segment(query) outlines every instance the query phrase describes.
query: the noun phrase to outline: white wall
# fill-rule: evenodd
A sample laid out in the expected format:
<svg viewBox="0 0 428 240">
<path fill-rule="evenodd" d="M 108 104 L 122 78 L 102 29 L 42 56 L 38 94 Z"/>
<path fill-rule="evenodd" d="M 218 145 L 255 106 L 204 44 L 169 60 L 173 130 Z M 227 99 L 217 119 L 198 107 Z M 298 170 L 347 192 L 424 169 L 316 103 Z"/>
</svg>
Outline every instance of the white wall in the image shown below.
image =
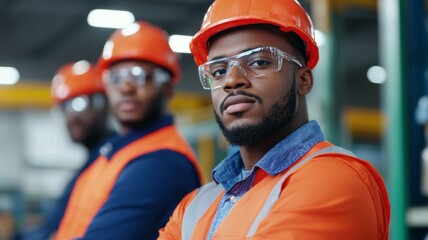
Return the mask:
<svg viewBox="0 0 428 240">
<path fill-rule="evenodd" d="M 61 193 L 64 186 L 77 168 L 84 162 L 86 155 L 84 148 L 71 142 L 64 124 L 62 116 L 58 109 L 51 110 L 30 110 L 0 111 L 0 188 L 17 187 L 21 189 L 25 195 L 49 197 L 56 197 Z"/>
</svg>

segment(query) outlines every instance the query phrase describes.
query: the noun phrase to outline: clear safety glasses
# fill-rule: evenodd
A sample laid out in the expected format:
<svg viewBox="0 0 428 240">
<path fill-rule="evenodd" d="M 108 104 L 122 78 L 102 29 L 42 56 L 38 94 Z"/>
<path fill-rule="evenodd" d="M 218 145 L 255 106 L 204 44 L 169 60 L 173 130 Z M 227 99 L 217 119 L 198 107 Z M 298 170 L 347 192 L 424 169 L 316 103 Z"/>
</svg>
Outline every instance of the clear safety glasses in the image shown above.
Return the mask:
<svg viewBox="0 0 428 240">
<path fill-rule="evenodd" d="M 235 66 L 239 69 L 242 75 L 249 79 L 261 77 L 281 70 L 283 59 L 285 59 L 301 67 L 304 66 L 297 58 L 289 54 L 274 47 L 259 47 L 241 53 L 234 56 L 217 59 L 207 62 L 199 66 L 199 77 L 203 88 L 207 90 L 213 90 L 222 86 L 230 69 Z"/>
<path fill-rule="evenodd" d="M 103 77 L 105 80 L 108 86 L 119 87 L 117 86 L 122 86 L 125 82 L 129 81 L 132 85 L 137 86 L 143 86 L 147 83 L 152 82 L 159 85 L 169 82 L 171 78 L 170 74 L 165 70 L 161 68 L 156 68 L 151 72 L 150 72 L 143 68 L 139 66 L 134 66 L 130 68 L 122 68 L 117 71 L 113 71 L 109 70 L 104 71 Z"/>
<path fill-rule="evenodd" d="M 94 93 L 96 94 L 86 95 L 80 95 L 78 96 L 68 100 L 61 103 L 60 106 L 63 112 L 68 113 L 81 113 L 85 112 L 90 109 L 96 110 L 100 110 L 105 108 L 106 104 L 107 104 L 106 99 L 101 93 Z"/>
</svg>

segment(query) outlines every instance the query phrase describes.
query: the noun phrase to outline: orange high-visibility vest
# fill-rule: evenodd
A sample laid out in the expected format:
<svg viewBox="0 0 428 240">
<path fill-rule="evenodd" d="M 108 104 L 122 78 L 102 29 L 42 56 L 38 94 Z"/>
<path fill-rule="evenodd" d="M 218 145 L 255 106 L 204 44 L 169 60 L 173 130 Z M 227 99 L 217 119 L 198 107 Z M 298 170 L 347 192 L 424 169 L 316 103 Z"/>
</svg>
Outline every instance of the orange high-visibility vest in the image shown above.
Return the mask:
<svg viewBox="0 0 428 240">
<path fill-rule="evenodd" d="M 257 174 L 253 186 L 242 198 L 238 200 L 213 235 L 212 239 L 285 239 L 338 240 L 348 239 L 387 240 L 390 216 L 390 207 L 386 190 L 379 174 L 370 164 L 351 155 L 342 149 L 325 142 L 321 142 L 284 172 L 274 176 L 269 175 L 260 168 Z M 222 187 L 212 182 L 186 196 L 178 206 L 164 229 L 161 230 L 158 240 L 193 240 L 206 239 L 215 215 L 224 192 Z"/>
<path fill-rule="evenodd" d="M 119 175 L 127 164 L 139 156 L 152 152 L 160 150 L 172 150 L 180 153 L 186 156 L 196 168 L 200 177 L 201 177 L 194 153 L 191 148 L 174 126 L 167 126 L 137 140 L 126 146 L 114 154 L 109 161 L 105 156 L 101 155 L 87 168 L 77 180 L 71 195 L 63 218 L 60 224 L 56 237 L 57 240 L 72 239 L 84 236 L 85 233 L 92 220 L 107 200 L 112 190 Z"/>
</svg>

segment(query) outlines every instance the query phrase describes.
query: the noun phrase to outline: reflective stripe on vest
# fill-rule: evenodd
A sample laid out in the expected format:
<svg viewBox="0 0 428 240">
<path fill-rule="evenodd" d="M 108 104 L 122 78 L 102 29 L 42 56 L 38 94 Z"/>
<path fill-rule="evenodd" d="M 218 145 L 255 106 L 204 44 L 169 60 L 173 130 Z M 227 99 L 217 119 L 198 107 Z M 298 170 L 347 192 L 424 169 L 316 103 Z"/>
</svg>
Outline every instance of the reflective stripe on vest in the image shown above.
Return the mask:
<svg viewBox="0 0 428 240">
<path fill-rule="evenodd" d="M 115 184 L 117 179 L 122 171 L 131 161 L 140 156 L 152 152 L 162 150 L 171 150 L 183 154 L 194 166 L 200 177 L 201 177 L 196 161 L 196 158 L 191 148 L 174 126 L 167 126 L 143 137 L 127 145 L 114 154 L 110 160 L 101 155 L 80 175 L 76 182 L 69 200 L 67 206 L 63 219 L 61 221 L 57 234 L 56 239 L 73 239 L 84 235 L 92 220 L 108 199 L 109 195 Z"/>
<path fill-rule="evenodd" d="M 182 222 L 182 240 L 190 240 L 197 222 L 204 214 L 210 206 L 219 196 L 224 190 L 222 186 L 212 181 L 206 185 L 200 188 L 200 189 L 195 197 L 188 206 L 185 211 Z M 259 223 L 266 217 L 272 207 L 279 197 L 281 192 L 284 181 L 299 167 L 310 160 L 320 155 L 335 153 L 356 157 L 353 153 L 347 150 L 337 146 L 329 146 L 314 153 L 301 160 L 288 170 L 274 186 L 266 200 L 261 210 L 254 221 L 247 234 L 247 238 L 253 236 L 258 227 Z"/>
<path fill-rule="evenodd" d="M 191 231 L 186 231 L 190 226 L 194 227 L 199 219 L 200 219 L 207 209 L 213 202 L 220 193 L 224 191 L 220 184 L 216 184 L 213 180 L 199 189 L 197 194 L 195 198 L 189 205 L 183 217 L 183 224 L 182 239 L 190 239 L 191 235 L 188 235 L 193 233 L 193 227 Z"/>
</svg>

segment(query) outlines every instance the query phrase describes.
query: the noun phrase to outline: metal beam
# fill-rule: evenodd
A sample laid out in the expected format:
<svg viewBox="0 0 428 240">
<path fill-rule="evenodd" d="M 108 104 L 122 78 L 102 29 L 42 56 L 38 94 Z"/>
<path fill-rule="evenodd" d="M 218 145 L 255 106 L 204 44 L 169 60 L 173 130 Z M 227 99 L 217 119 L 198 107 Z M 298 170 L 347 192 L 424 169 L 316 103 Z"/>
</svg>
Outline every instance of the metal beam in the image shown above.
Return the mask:
<svg viewBox="0 0 428 240">
<path fill-rule="evenodd" d="M 384 138 L 384 150 L 388 164 L 389 177 L 387 182 L 391 206 L 391 218 L 390 233 L 392 240 L 408 240 L 408 232 L 405 220 L 406 211 L 408 206 L 407 199 L 407 160 L 406 158 L 409 146 L 406 137 L 407 128 L 406 115 L 406 108 L 407 104 L 406 99 L 405 68 L 406 64 L 404 60 L 405 52 L 405 11 L 405 0 L 379 0 L 380 43 L 381 49 L 381 63 L 386 69 L 388 78 L 382 89 L 382 100 L 386 116 L 386 128 Z"/>
<path fill-rule="evenodd" d="M 333 4 L 336 9 L 340 11 L 345 10 L 351 7 L 358 7 L 375 10 L 377 9 L 377 1 L 373 0 L 330 0 Z"/>
</svg>

